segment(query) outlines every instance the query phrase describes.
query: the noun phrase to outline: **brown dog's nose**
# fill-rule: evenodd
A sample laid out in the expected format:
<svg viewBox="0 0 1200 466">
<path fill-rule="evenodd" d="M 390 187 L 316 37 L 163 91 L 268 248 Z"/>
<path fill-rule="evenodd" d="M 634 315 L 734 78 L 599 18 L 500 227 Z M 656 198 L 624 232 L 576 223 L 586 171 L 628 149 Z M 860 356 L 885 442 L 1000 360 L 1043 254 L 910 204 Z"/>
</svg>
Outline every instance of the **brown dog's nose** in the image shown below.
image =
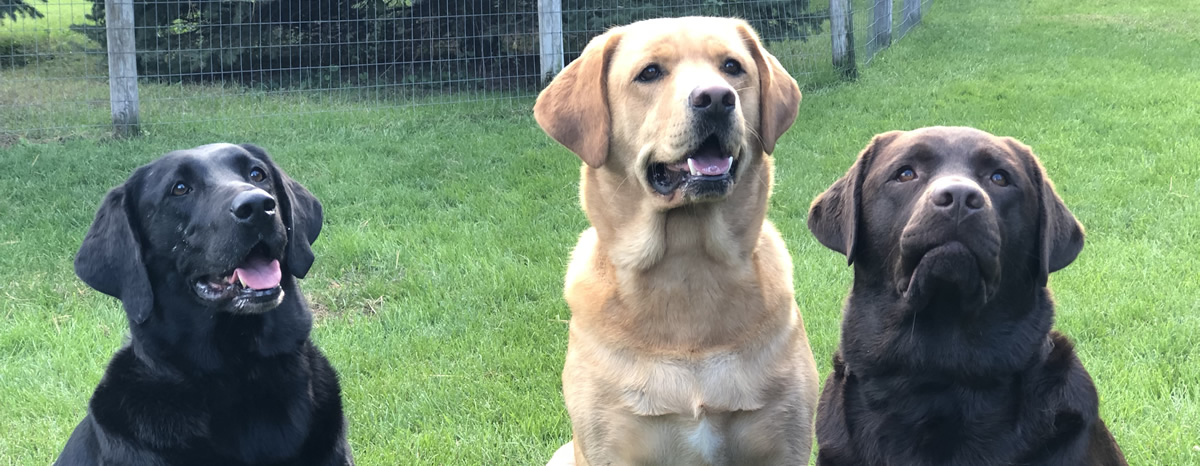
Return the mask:
<svg viewBox="0 0 1200 466">
<path fill-rule="evenodd" d="M 721 115 L 729 113 L 735 108 L 737 101 L 737 96 L 733 89 L 726 85 L 716 85 L 698 87 L 692 91 L 689 97 L 689 103 L 693 109 L 704 114 L 711 115 Z"/>
<path fill-rule="evenodd" d="M 268 193 L 260 189 L 252 189 L 241 192 L 234 197 L 230 210 L 232 214 L 238 222 L 249 223 L 264 218 L 270 218 L 275 215 L 276 204 L 276 200 Z"/>
<path fill-rule="evenodd" d="M 935 185 L 930 195 L 932 204 L 940 209 L 953 210 L 965 210 L 964 214 L 969 214 L 984 207 L 985 203 L 984 193 L 977 185 L 963 181 L 949 181 Z"/>
</svg>

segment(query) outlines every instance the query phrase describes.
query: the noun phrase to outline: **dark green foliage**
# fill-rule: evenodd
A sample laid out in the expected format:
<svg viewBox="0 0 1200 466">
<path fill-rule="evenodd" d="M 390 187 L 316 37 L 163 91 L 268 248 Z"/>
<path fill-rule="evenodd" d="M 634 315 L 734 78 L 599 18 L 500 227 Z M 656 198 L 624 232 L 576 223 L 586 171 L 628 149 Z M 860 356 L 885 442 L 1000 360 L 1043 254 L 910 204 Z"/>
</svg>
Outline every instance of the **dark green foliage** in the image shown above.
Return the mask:
<svg viewBox="0 0 1200 466">
<path fill-rule="evenodd" d="M 568 59 L 574 58 L 593 36 L 611 27 L 645 19 L 668 16 L 726 16 L 742 18 L 750 22 L 766 42 L 784 40 L 805 40 L 812 35 L 820 33 L 820 25 L 828 19 L 827 10 L 810 11 L 810 0 L 667 0 L 663 1 L 643 0 L 563 0 L 564 20 L 564 48 L 568 54 Z"/>
<path fill-rule="evenodd" d="M 42 18 L 43 16 L 38 10 L 24 0 L 0 0 L 0 23 L 6 20 L 11 20 L 15 21 L 18 17 L 27 16 L 33 18 Z M 43 4 L 47 0 L 42 0 Z"/>
<path fill-rule="evenodd" d="M 539 85 L 537 0 L 322 0 L 190 1 L 134 0 L 139 74 L 146 78 L 174 81 L 219 81 L 270 88 L 314 88 L 409 85 L 425 88 L 436 86 L 474 86 L 494 90 L 530 89 Z M 655 16 L 716 15 L 745 17 L 768 39 L 803 39 L 817 29 L 823 19 L 806 13 L 810 0 L 745 1 L 677 0 L 664 2 L 603 0 L 564 0 L 564 45 L 570 61 L 591 37 L 612 26 Z M 104 0 L 93 0 L 93 13 L 87 18 L 104 26 Z M 106 39 L 103 27 L 76 27 L 102 45 Z"/>
</svg>

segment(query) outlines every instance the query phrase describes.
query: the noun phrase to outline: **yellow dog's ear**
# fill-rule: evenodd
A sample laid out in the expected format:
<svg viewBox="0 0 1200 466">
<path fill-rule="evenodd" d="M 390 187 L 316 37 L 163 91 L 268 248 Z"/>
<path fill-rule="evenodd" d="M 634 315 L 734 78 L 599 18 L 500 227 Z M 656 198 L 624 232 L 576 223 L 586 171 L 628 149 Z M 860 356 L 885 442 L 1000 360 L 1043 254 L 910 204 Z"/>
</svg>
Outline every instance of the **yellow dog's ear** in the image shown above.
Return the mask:
<svg viewBox="0 0 1200 466">
<path fill-rule="evenodd" d="M 759 37 L 749 25 L 743 22 L 738 28 L 743 40 L 756 62 L 760 83 L 760 124 L 759 133 L 764 151 L 769 154 L 773 153 L 777 141 L 794 122 L 802 95 L 796 82 L 788 73 L 777 59 L 762 47 Z"/>
<path fill-rule="evenodd" d="M 607 95 L 607 74 L 612 53 L 620 39 L 620 31 L 614 29 L 591 40 L 579 57 L 562 70 L 540 94 L 534 106 L 535 119 L 547 134 L 576 154 L 588 165 L 594 168 L 602 166 L 608 154 L 611 120 Z"/>
</svg>

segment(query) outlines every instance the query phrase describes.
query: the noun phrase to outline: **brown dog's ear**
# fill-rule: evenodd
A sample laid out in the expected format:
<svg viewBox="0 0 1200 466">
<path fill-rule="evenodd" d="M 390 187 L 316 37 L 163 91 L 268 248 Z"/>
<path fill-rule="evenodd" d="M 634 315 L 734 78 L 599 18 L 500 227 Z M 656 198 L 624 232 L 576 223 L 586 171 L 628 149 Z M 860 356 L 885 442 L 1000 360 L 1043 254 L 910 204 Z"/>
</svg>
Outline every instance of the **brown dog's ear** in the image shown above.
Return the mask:
<svg viewBox="0 0 1200 466">
<path fill-rule="evenodd" d="M 769 154 L 773 153 L 777 141 L 790 127 L 794 123 L 802 96 L 798 85 L 777 59 L 764 49 L 757 34 L 747 23 L 743 22 L 737 26 L 743 40 L 756 62 L 760 83 L 760 123 L 759 134 L 764 151 Z"/>
<path fill-rule="evenodd" d="M 239 145 L 264 163 L 271 172 L 283 222 L 287 230 L 287 244 L 285 252 L 286 266 L 290 274 L 297 278 L 304 278 L 315 260 L 311 247 L 319 235 L 323 225 L 323 212 L 322 205 L 307 189 L 284 173 L 273 161 L 264 149 L 252 144 Z"/>
<path fill-rule="evenodd" d="M 893 131 L 876 135 L 859 156 L 848 172 L 814 200 L 811 206 L 807 223 L 810 230 L 822 245 L 846 255 L 848 264 L 853 264 L 855 257 L 859 210 L 861 206 L 861 185 L 878 152 L 898 136 L 901 131 Z"/>
<path fill-rule="evenodd" d="M 150 316 L 154 301 L 153 291 L 142 258 L 141 244 L 137 233 L 131 226 L 130 219 L 135 218 L 132 201 L 128 200 L 129 182 L 110 190 L 99 208 L 74 260 L 74 268 L 78 277 L 88 285 L 96 290 L 120 300 L 131 324 L 141 324 Z"/>
<path fill-rule="evenodd" d="M 579 57 L 562 70 L 540 94 L 534 106 L 534 115 L 537 122 L 547 134 L 576 154 L 590 167 L 597 168 L 603 165 L 607 156 L 611 129 L 611 118 L 607 95 L 607 75 L 612 53 L 620 40 L 620 31 L 615 29 L 592 39 Z"/>
<path fill-rule="evenodd" d="M 1084 243 L 1084 231 L 1082 226 L 1070 211 L 1057 193 L 1043 166 L 1028 146 L 1012 138 L 1004 138 L 1010 148 L 1024 159 L 1038 196 L 1039 206 L 1038 227 L 1039 235 L 1038 240 L 1039 264 L 1037 269 L 1039 274 L 1039 283 L 1045 286 L 1049 274 L 1061 269 L 1072 263 L 1081 251 Z"/>
</svg>

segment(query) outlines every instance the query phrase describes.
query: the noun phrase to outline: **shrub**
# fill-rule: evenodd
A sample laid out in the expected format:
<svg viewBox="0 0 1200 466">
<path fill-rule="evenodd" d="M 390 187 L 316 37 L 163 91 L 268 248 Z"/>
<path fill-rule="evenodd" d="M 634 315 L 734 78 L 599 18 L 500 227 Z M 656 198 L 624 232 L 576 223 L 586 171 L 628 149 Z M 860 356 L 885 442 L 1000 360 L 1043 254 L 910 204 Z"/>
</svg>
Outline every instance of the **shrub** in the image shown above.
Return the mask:
<svg viewBox="0 0 1200 466">
<path fill-rule="evenodd" d="M 408 85 L 427 87 L 450 86 L 474 86 L 505 90 L 528 89 L 540 85 L 538 71 L 537 0 L 177 0 L 133 0 L 138 69 L 144 78 L 174 81 L 218 81 L 276 88 L 336 87 Z M 609 27 L 663 14 L 675 16 L 698 14 L 740 16 L 750 21 L 767 38 L 804 40 L 823 20 L 806 14 L 810 0 L 720 1 L 564 0 L 564 46 L 570 61 L 591 37 Z M 104 26 L 104 1 L 95 0 L 88 19 Z M 76 29 L 102 44 L 106 41 L 103 27 L 80 27 Z"/>
</svg>

